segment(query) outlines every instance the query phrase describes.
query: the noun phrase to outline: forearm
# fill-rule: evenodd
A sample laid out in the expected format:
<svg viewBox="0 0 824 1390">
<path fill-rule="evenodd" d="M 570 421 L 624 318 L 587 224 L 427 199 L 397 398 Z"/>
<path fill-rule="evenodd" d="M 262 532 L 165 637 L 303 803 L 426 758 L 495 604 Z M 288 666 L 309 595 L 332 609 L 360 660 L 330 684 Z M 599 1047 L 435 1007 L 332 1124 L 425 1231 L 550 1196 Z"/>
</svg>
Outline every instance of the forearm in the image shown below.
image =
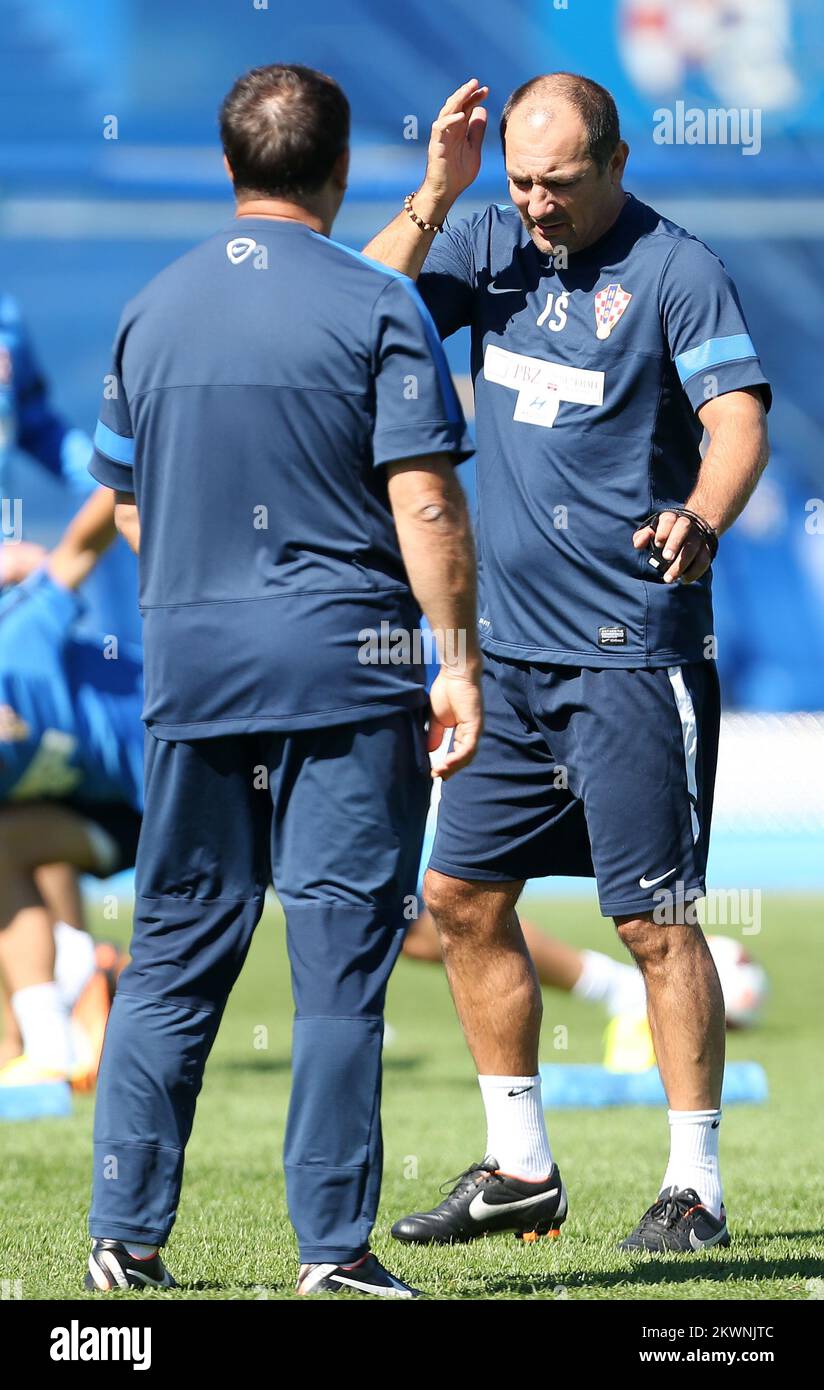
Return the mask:
<svg viewBox="0 0 824 1390">
<path fill-rule="evenodd" d="M 116 527 L 118 531 L 135 554 L 139 554 L 140 540 L 140 519 L 134 495 L 118 492 L 115 495 L 115 506 L 114 511 Z"/>
<path fill-rule="evenodd" d="M 477 636 L 476 567 L 474 543 L 465 499 L 458 480 L 454 478 L 441 496 L 422 500 L 414 507 L 395 516 L 401 552 L 413 592 L 434 633 L 442 667 L 455 673 L 478 669 L 481 659 Z"/>
<path fill-rule="evenodd" d="M 75 589 L 83 583 L 116 537 L 114 494 L 107 487 L 99 487 L 72 520 L 47 561 L 47 568 L 52 578 L 64 588 Z"/>
<path fill-rule="evenodd" d="M 416 279 L 422 268 L 434 240 L 439 233 L 425 230 L 417 226 L 404 209 L 368 243 L 363 252 L 365 256 Z M 421 190 L 414 198 L 414 208 L 418 216 L 424 221 L 437 225 L 441 224 L 447 211 L 436 206 Z"/>
<path fill-rule="evenodd" d="M 701 578 L 712 562 L 715 547 L 704 531 L 687 513 L 693 513 L 711 526 L 719 536 L 731 526 L 748 501 L 768 460 L 768 441 L 763 401 L 757 388 L 746 388 L 711 399 L 699 411 L 699 417 L 710 438 L 710 443 L 700 467 L 695 487 L 685 501 L 686 513 L 662 509 L 651 524 L 645 522 L 633 536 L 635 549 L 644 549 L 653 542 L 667 563 L 658 573 L 663 582 L 690 584 Z"/>
<path fill-rule="evenodd" d="M 746 411 L 726 415 L 713 430 L 709 447 L 702 462 L 695 488 L 684 505 L 707 520 L 720 535 L 733 524 L 749 500 L 768 461 L 769 451 L 765 420 Z"/>
</svg>

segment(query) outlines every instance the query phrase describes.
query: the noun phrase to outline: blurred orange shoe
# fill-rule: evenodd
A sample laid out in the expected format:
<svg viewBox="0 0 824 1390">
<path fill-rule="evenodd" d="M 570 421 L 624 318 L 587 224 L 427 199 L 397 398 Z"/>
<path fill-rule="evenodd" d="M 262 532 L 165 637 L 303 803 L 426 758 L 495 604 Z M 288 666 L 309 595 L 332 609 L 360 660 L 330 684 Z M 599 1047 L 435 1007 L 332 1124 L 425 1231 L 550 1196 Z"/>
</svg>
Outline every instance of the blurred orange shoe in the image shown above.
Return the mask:
<svg viewBox="0 0 824 1390">
<path fill-rule="evenodd" d="M 96 1082 L 106 1025 L 119 976 L 129 959 L 128 955 L 111 942 L 97 942 L 95 949 L 95 970 L 80 995 L 72 1012 L 71 1026 L 75 1060 L 70 1072 L 71 1085 L 76 1092 L 92 1091 Z"/>
<path fill-rule="evenodd" d="M 97 941 L 95 945 L 95 964 L 97 969 L 103 971 L 109 979 L 112 997 L 114 993 L 119 976 L 129 961 L 129 956 L 127 952 L 121 950 L 115 943 L 108 941 Z"/>
</svg>

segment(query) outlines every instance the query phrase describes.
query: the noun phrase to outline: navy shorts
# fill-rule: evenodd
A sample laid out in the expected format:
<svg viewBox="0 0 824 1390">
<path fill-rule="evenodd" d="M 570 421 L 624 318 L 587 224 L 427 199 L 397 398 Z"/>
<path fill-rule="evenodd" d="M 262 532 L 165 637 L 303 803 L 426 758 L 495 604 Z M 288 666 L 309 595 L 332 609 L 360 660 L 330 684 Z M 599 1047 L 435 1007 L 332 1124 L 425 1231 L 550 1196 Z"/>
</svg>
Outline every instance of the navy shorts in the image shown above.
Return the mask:
<svg viewBox="0 0 824 1390">
<path fill-rule="evenodd" d="M 95 825 L 105 838 L 100 845 L 102 856 L 100 865 L 87 871 L 94 877 L 106 878 L 115 873 L 134 868 L 142 820 L 141 813 L 125 802 L 103 802 L 72 799 L 64 803 Z"/>
<path fill-rule="evenodd" d="M 468 880 L 517 881 L 548 875 L 595 876 L 602 915 L 611 916 L 650 912 L 660 905 L 664 890 L 696 895 L 704 891 L 720 717 L 717 671 L 711 661 L 659 669 L 588 668 L 535 665 L 484 655 L 485 728 L 474 762 L 443 785 L 430 867 L 446 875 Z"/>
</svg>

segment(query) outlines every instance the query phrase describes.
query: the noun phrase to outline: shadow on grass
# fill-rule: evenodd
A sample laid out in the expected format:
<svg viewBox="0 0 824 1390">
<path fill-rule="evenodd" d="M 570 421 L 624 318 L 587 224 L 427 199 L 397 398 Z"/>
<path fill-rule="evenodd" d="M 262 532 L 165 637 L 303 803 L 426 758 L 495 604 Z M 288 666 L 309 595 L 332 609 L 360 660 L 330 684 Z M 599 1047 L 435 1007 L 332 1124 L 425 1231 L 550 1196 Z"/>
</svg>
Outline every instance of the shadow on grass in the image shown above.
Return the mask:
<svg viewBox="0 0 824 1390">
<path fill-rule="evenodd" d="M 224 1058 L 212 1057 L 209 1062 L 209 1072 L 212 1077 L 217 1072 L 236 1073 L 240 1072 L 249 1073 L 253 1072 L 262 1073 L 281 1073 L 290 1071 L 291 1063 L 289 1057 L 267 1058 L 258 1056 L 253 1060 L 244 1060 L 237 1058 Z"/>
<path fill-rule="evenodd" d="M 666 1259 L 649 1255 L 628 1269 L 572 1277 L 559 1272 L 545 1278 L 489 1280 L 484 1283 L 485 1293 L 521 1293 L 548 1292 L 563 1287 L 569 1291 L 634 1287 L 640 1289 L 666 1283 L 673 1284 L 703 1282 L 710 1284 L 722 1284 L 737 1280 L 765 1280 L 795 1278 L 805 1281 L 811 1278 L 824 1276 L 824 1259 L 795 1260 L 789 1259 L 711 1259 L 698 1264 L 690 1257 Z"/>
<path fill-rule="evenodd" d="M 182 1292 L 226 1292 L 237 1291 L 262 1295 L 282 1293 L 291 1290 L 282 1286 L 244 1283 L 233 1283 L 229 1285 L 213 1281 L 203 1280 L 198 1280 L 193 1282 L 179 1283 L 178 1286 Z"/>
<path fill-rule="evenodd" d="M 383 1068 L 384 1072 L 408 1072 L 420 1069 L 425 1063 L 426 1059 L 422 1057 L 395 1057 L 384 1055 L 383 1060 Z"/>
<path fill-rule="evenodd" d="M 775 1231 L 770 1234 L 770 1239 L 783 1238 L 791 1240 L 806 1238 L 814 1238 L 821 1239 L 824 1235 L 824 1227 L 812 1230 Z"/>
<path fill-rule="evenodd" d="M 498 1293 L 526 1297 L 563 1290 L 574 1297 L 576 1292 L 637 1287 L 641 1296 L 643 1290 L 664 1283 L 674 1284 L 704 1282 L 708 1284 L 723 1284 L 736 1280 L 759 1280 L 795 1278 L 805 1281 L 815 1277 L 824 1277 L 824 1259 L 811 1259 L 799 1269 L 799 1262 L 791 1260 L 731 1259 L 703 1261 L 699 1267 L 690 1259 L 660 1259 L 648 1256 L 643 1262 L 624 1270 L 574 1277 L 558 1272 L 544 1277 L 483 1279 L 481 1291 L 485 1297 L 493 1297 Z M 261 1301 L 295 1293 L 292 1285 L 237 1283 L 228 1284 L 206 1280 L 199 1280 L 179 1284 L 180 1293 L 213 1292 L 231 1299 L 233 1292 L 256 1295 Z M 430 1297 L 437 1299 L 438 1293 L 430 1289 Z M 472 1298 L 476 1294 L 466 1293 L 463 1297 Z"/>
<path fill-rule="evenodd" d="M 292 1064 L 288 1056 L 274 1057 L 264 1057 L 259 1055 L 252 1059 L 246 1060 L 236 1057 L 212 1057 L 209 1062 L 209 1073 L 212 1077 L 218 1072 L 231 1073 L 288 1073 Z M 408 1072 L 417 1070 L 423 1066 L 425 1061 L 424 1057 L 399 1057 L 383 1056 L 383 1072 Z"/>
</svg>

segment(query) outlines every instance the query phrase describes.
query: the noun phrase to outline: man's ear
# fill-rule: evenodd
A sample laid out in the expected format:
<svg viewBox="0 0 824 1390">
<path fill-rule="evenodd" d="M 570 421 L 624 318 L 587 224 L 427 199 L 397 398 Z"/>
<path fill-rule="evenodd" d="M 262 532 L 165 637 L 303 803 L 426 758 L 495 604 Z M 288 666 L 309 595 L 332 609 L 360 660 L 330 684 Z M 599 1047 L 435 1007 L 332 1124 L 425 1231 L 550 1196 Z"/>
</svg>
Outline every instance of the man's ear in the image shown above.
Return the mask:
<svg viewBox="0 0 824 1390">
<path fill-rule="evenodd" d="M 346 190 L 350 165 L 350 149 L 347 147 L 338 157 L 334 164 L 331 177 L 333 182 L 342 192 Z"/>
<path fill-rule="evenodd" d="M 629 154 L 629 147 L 625 140 L 620 140 L 610 160 L 610 178 L 612 183 L 616 185 L 620 184 L 624 173 Z"/>
<path fill-rule="evenodd" d="M 230 164 L 226 155 L 224 153 L 223 158 L 223 166 L 230 181 L 234 184 L 234 175 Z"/>
</svg>

